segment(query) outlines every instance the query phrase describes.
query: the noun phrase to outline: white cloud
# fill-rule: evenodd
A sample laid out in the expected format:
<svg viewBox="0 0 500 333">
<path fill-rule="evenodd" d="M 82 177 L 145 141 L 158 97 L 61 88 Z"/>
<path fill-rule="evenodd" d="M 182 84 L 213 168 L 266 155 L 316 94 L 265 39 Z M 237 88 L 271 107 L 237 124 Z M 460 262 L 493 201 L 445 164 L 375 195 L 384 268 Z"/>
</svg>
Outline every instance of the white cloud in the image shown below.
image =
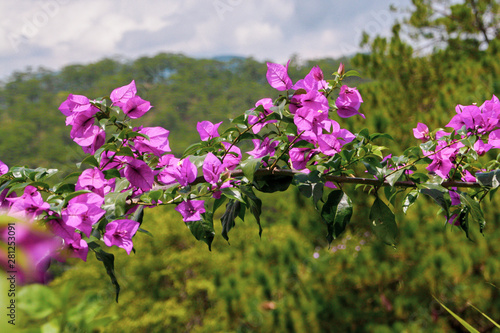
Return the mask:
<svg viewBox="0 0 500 333">
<path fill-rule="evenodd" d="M 209 56 L 233 54 L 283 62 L 293 53 L 306 58 L 347 55 L 357 51 L 362 29 L 381 34 L 389 30 L 396 16 L 388 11 L 390 1 L 353 0 L 349 2 L 322 0 L 298 1 L 277 0 L 273 1 L 223 0 L 195 0 L 173 1 L 152 0 L 141 2 L 130 0 L 27 0 L 23 1 L 7 1 L 0 3 L 0 12 L 4 17 L 0 18 L 0 77 L 4 77 L 14 70 L 22 70 L 28 65 L 49 67 L 55 69 L 70 63 L 84 63 L 119 54 L 130 59 L 142 55 L 153 55 L 159 52 L 180 52 L 194 56 Z M 400 3 L 407 4 L 410 0 L 393 0 Z"/>
</svg>

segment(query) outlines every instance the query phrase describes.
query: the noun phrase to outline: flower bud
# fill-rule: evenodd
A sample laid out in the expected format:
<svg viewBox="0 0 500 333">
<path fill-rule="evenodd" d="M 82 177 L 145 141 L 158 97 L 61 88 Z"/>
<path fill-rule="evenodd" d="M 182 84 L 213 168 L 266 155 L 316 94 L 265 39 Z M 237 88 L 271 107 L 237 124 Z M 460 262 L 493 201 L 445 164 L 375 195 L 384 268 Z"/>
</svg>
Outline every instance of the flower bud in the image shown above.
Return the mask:
<svg viewBox="0 0 500 333">
<path fill-rule="evenodd" d="M 340 76 L 344 75 L 345 71 L 343 63 L 340 63 L 340 64 L 337 71 L 338 75 Z"/>
</svg>

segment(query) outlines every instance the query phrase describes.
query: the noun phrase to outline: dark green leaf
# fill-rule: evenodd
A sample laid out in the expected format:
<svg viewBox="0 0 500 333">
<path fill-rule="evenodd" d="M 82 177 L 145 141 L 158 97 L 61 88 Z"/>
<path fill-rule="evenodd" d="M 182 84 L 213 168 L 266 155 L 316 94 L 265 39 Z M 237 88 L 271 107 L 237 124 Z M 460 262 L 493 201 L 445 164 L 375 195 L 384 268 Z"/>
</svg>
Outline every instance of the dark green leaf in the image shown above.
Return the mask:
<svg viewBox="0 0 500 333">
<path fill-rule="evenodd" d="M 212 213 L 208 212 L 201 215 L 203 220 L 186 222 L 187 226 L 196 239 L 205 242 L 208 246 L 208 247 L 211 252 L 211 245 L 213 241 L 215 233 L 213 223 L 213 217 Z"/>
<path fill-rule="evenodd" d="M 105 179 L 110 179 L 117 178 L 121 177 L 119 170 L 112 168 L 113 169 L 104 170 L 103 173 L 105 177 Z"/>
<path fill-rule="evenodd" d="M 451 202 L 444 196 L 448 194 L 448 190 L 442 186 L 437 184 L 422 184 L 420 189 L 420 193 L 427 195 L 433 199 L 445 212 L 447 219 L 449 216 L 449 209 Z"/>
<path fill-rule="evenodd" d="M 392 136 L 386 133 L 375 133 L 371 135 L 370 136 L 370 141 L 372 141 L 379 138 L 383 138 L 388 139 L 393 141 L 394 140 Z"/>
<path fill-rule="evenodd" d="M 475 200 L 466 193 L 460 192 L 459 193 L 460 197 L 460 201 L 468 208 L 468 211 L 473 221 L 474 222 L 478 224 L 480 228 L 480 232 L 482 233 L 486 223 L 484 217 L 482 210 L 478 201 Z"/>
<path fill-rule="evenodd" d="M 371 208 L 370 212 L 369 217 L 372 222 L 372 229 L 379 239 L 380 239 L 385 243 L 389 245 L 395 246 L 398 233 L 398 227 L 396 223 L 394 213 L 390 209 L 381 199 L 377 197 L 374 202 Z"/>
<path fill-rule="evenodd" d="M 226 210 L 222 217 L 221 216 L 222 230 L 222 235 L 228 242 L 228 233 L 235 225 L 235 220 L 238 215 L 239 215 L 241 208 L 241 202 L 236 200 L 231 199 L 226 206 Z"/>
<path fill-rule="evenodd" d="M 403 174 L 405 170 L 406 169 L 399 169 L 391 174 L 385 178 L 390 185 L 393 186 L 399 179 Z"/>
<path fill-rule="evenodd" d="M 260 216 L 262 211 L 262 203 L 261 199 L 256 196 L 251 187 L 242 187 L 242 192 L 244 193 L 244 197 L 245 203 L 248 208 L 255 218 L 259 227 L 259 237 L 261 237 L 262 232 L 262 228 L 260 220 Z"/>
<path fill-rule="evenodd" d="M 89 165 L 93 167 L 99 167 L 99 164 L 95 157 L 91 155 L 90 155 L 85 158 L 84 159 L 82 162 L 77 164 L 78 169 L 79 168 L 83 165 L 85 164 Z"/>
<path fill-rule="evenodd" d="M 327 200 L 323 206 L 321 213 L 322 218 L 327 225 L 328 232 L 327 237 L 328 242 L 331 243 L 333 239 L 338 238 L 345 230 L 347 225 L 350 221 L 353 212 L 352 203 L 349 197 L 341 190 L 333 190 L 328 196 Z"/>
<path fill-rule="evenodd" d="M 486 187 L 496 188 L 500 186 L 500 170 L 493 170 L 493 171 L 485 173 L 476 173 L 475 176 L 479 184 Z"/>
<path fill-rule="evenodd" d="M 313 202 L 316 208 L 318 202 L 322 199 L 324 187 L 324 181 L 321 177 L 319 172 L 316 170 L 306 174 L 298 174 L 294 176 L 293 180 L 293 184 L 299 189 L 300 193 L 307 197 L 313 197 Z"/>
<path fill-rule="evenodd" d="M 257 190 L 266 193 L 272 193 L 278 191 L 283 191 L 287 190 L 293 179 L 293 176 L 281 175 L 266 175 L 254 180 L 253 184 Z"/>
<path fill-rule="evenodd" d="M 220 198 L 214 200 L 214 201 L 213 205 L 212 210 L 213 215 L 217 209 L 225 202 L 226 198 L 225 196 L 221 196 Z"/>
<path fill-rule="evenodd" d="M 107 273 L 110 278 L 112 283 L 115 287 L 116 299 L 117 304 L 120 290 L 120 287 L 115 275 L 114 268 L 114 255 L 110 253 L 105 252 L 99 245 L 93 242 L 88 242 L 88 246 L 95 252 L 97 260 L 102 261 Z"/>
<path fill-rule="evenodd" d="M 403 203 L 403 211 L 406 215 L 406 213 L 409 207 L 413 205 L 416 201 L 419 195 L 419 191 L 415 189 L 413 190 L 411 190 L 405 197 Z"/>
<path fill-rule="evenodd" d="M 221 191 L 223 195 L 230 199 L 239 200 L 237 201 L 244 202 L 243 197 L 242 199 L 242 194 L 240 189 L 236 187 L 229 187 L 225 188 L 222 188 Z"/>
<path fill-rule="evenodd" d="M 256 158 L 258 159 L 252 158 L 248 158 L 248 159 L 240 163 L 241 168 L 246 178 L 248 179 L 250 183 L 254 181 L 254 176 L 255 172 L 259 167 L 261 163 L 262 159 L 263 158 Z"/>
<path fill-rule="evenodd" d="M 102 207 L 106 212 L 106 216 L 110 218 L 116 218 L 124 215 L 126 211 L 126 201 L 128 197 L 132 194 L 133 190 L 132 189 L 127 191 L 121 192 L 112 192 L 108 193 L 105 197 L 105 202 Z"/>
</svg>

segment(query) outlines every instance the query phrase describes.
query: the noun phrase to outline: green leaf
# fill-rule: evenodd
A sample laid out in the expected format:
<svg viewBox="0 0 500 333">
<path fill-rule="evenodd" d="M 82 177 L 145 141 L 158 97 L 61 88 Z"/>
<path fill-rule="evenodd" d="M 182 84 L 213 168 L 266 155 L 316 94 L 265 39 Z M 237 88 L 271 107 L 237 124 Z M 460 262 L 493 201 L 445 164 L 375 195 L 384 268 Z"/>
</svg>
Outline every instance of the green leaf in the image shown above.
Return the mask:
<svg viewBox="0 0 500 333">
<path fill-rule="evenodd" d="M 366 128 L 363 129 L 356 135 L 358 139 L 362 140 L 363 139 L 368 140 L 370 139 L 369 130 Z"/>
<path fill-rule="evenodd" d="M 417 172 L 414 173 L 409 175 L 410 179 L 414 182 L 417 183 L 424 183 L 428 181 L 429 179 L 429 178 L 426 174 Z"/>
<path fill-rule="evenodd" d="M 97 160 L 94 156 L 90 155 L 89 155 L 81 162 L 77 164 L 78 169 L 79 168 L 83 165 L 85 164 L 89 165 L 93 167 L 99 167 L 99 164 Z"/>
<path fill-rule="evenodd" d="M 370 212 L 369 217 L 372 222 L 372 229 L 379 239 L 380 239 L 385 243 L 389 245 L 395 246 L 398 233 L 398 227 L 396 223 L 394 213 L 390 209 L 381 199 L 377 197 L 374 202 L 371 208 Z"/>
<path fill-rule="evenodd" d="M 235 226 L 235 221 L 236 217 L 240 214 L 241 206 L 241 202 L 236 200 L 231 199 L 226 206 L 226 210 L 222 217 L 221 216 L 222 231 L 222 235 L 227 241 L 229 240 L 228 236 L 228 232 Z"/>
<path fill-rule="evenodd" d="M 419 195 L 419 191 L 415 189 L 413 190 L 411 190 L 405 197 L 403 203 L 403 211 L 406 215 L 406 213 L 409 207 L 413 205 L 416 201 Z"/>
<path fill-rule="evenodd" d="M 211 252 L 211 245 L 213 241 L 215 233 L 213 223 L 213 217 L 212 213 L 208 212 L 201 214 L 203 220 L 186 222 L 186 225 L 197 240 L 205 242 L 208 246 L 208 247 Z"/>
<path fill-rule="evenodd" d="M 113 169 L 104 170 L 103 173 L 106 179 L 120 178 L 121 176 L 119 170 L 112 168 Z"/>
<path fill-rule="evenodd" d="M 470 306 L 480 313 L 494 325 L 498 328 L 500 329 L 500 324 L 495 321 L 488 316 L 473 305 L 469 303 Z"/>
<path fill-rule="evenodd" d="M 318 202 L 322 199 L 324 187 L 324 181 L 321 177 L 319 172 L 316 169 L 308 174 L 296 174 L 293 179 L 293 184 L 299 189 L 300 193 L 309 198 L 311 197 L 313 198 L 313 202 L 316 208 Z"/>
<path fill-rule="evenodd" d="M 391 186 L 392 187 L 399 179 L 403 174 L 405 170 L 406 169 L 399 169 L 391 174 L 385 178 L 387 181 Z"/>
<path fill-rule="evenodd" d="M 63 182 L 64 182 L 72 178 L 78 178 L 82 173 L 82 171 L 76 171 L 78 172 L 73 172 L 68 175 L 65 178 L 64 176 Z"/>
<path fill-rule="evenodd" d="M 97 260 L 103 262 L 103 264 L 109 277 L 110 277 L 112 283 L 115 287 L 116 300 L 117 304 L 120 290 L 120 287 L 114 271 L 114 255 L 110 253 L 105 252 L 99 245 L 91 241 L 88 245 L 95 253 Z"/>
<path fill-rule="evenodd" d="M 142 205 L 140 205 L 136 210 L 133 215 L 132 218 L 132 220 L 139 222 L 141 224 L 142 224 L 144 215 L 144 206 Z"/>
<path fill-rule="evenodd" d="M 346 72 L 345 71 L 344 77 L 356 76 L 360 77 L 360 75 L 358 71 L 354 70 L 350 70 Z"/>
<path fill-rule="evenodd" d="M 479 331 L 474 328 L 468 323 L 463 319 L 456 314 L 448 308 L 438 299 L 434 296 L 433 296 L 436 301 L 449 313 L 461 324 L 470 332 L 475 333 L 479 333 Z"/>
<path fill-rule="evenodd" d="M 213 206 L 212 209 L 212 213 L 216 213 L 214 212 L 225 202 L 226 198 L 225 196 L 221 196 L 220 198 L 214 200 Z"/>
<path fill-rule="evenodd" d="M 221 191 L 223 195 L 230 199 L 236 200 L 242 202 L 244 202 L 241 191 L 239 188 L 235 187 L 228 187 L 226 188 L 222 188 Z"/>
<path fill-rule="evenodd" d="M 486 223 L 484 217 L 482 210 L 478 201 L 475 200 L 466 193 L 460 192 L 459 193 L 460 197 L 460 201 L 468 208 L 468 211 L 473 221 L 474 222 L 478 224 L 480 228 L 480 232 L 482 233 Z"/>
<path fill-rule="evenodd" d="M 367 156 L 363 158 L 362 163 L 365 165 L 367 172 L 375 176 L 377 176 L 377 178 L 382 179 L 383 177 L 383 173 L 384 169 L 379 160 L 379 159 L 376 158 L 372 156 Z"/>
<path fill-rule="evenodd" d="M 254 176 L 255 172 L 259 167 L 261 164 L 262 158 L 256 158 L 258 159 L 252 158 L 248 158 L 248 159 L 240 163 L 241 168 L 246 178 L 248 179 L 250 183 L 254 181 Z"/>
<path fill-rule="evenodd" d="M 383 138 L 388 139 L 394 141 L 393 137 L 390 135 L 386 133 L 375 133 L 369 136 L 370 141 L 372 141 L 379 138 Z"/>
<path fill-rule="evenodd" d="M 91 191 L 87 190 L 80 190 L 76 191 L 67 195 L 64 199 L 63 207 L 65 207 L 70 200 L 82 194 L 87 193 L 91 193 Z"/>
<path fill-rule="evenodd" d="M 116 152 L 116 156 L 127 156 L 134 157 L 134 154 L 131 148 L 129 147 L 122 147 Z"/>
<path fill-rule="evenodd" d="M 479 184 L 486 187 L 496 188 L 500 186 L 500 170 L 493 170 L 493 171 L 485 173 L 476 173 L 475 176 Z"/>
<path fill-rule="evenodd" d="M 113 219 L 124 215 L 126 211 L 126 201 L 128 197 L 132 194 L 133 190 L 132 189 L 122 192 L 111 192 L 105 195 L 105 202 L 102 206 L 102 209 L 106 210 L 106 216 Z"/>
<path fill-rule="evenodd" d="M 437 184 L 420 184 L 420 192 L 430 197 L 445 211 L 447 218 L 449 217 L 449 209 L 451 202 L 444 196 L 448 194 L 448 190 L 442 186 Z"/>
<path fill-rule="evenodd" d="M 327 200 L 322 208 L 321 215 L 324 221 L 327 225 L 328 232 L 327 237 L 328 242 L 331 243 L 333 239 L 338 238 L 345 230 L 347 225 L 350 221 L 353 211 L 352 203 L 349 197 L 341 190 L 333 190 L 328 196 Z"/>
<path fill-rule="evenodd" d="M 251 187 L 245 187 L 247 186 L 243 187 L 242 188 L 242 192 L 244 193 L 244 197 L 243 197 L 246 205 L 255 218 L 259 227 L 259 237 L 261 237 L 262 233 L 262 228 L 260 220 L 260 216 L 262 211 L 262 203 L 261 199 L 256 196 Z"/>
<path fill-rule="evenodd" d="M 286 191 L 293 180 L 293 176 L 283 175 L 266 175 L 254 180 L 253 184 L 257 190 L 266 193 L 272 193 L 278 191 Z"/>
</svg>

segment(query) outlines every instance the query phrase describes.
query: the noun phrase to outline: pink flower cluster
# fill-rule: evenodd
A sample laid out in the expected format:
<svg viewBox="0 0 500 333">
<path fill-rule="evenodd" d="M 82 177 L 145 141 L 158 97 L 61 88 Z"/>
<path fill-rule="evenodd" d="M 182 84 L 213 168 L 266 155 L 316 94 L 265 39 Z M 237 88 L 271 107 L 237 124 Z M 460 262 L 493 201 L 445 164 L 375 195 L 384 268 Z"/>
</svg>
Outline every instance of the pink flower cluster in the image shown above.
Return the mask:
<svg viewBox="0 0 500 333">
<path fill-rule="evenodd" d="M 290 111 L 293 115 L 293 121 L 297 128 L 297 136 L 289 137 L 290 141 L 304 140 L 312 144 L 315 148 L 291 148 L 289 152 L 290 161 L 294 169 L 303 170 L 314 155 L 320 153 L 329 156 L 339 153 L 344 145 L 352 141 L 356 137 L 346 129 L 341 129 L 339 124 L 334 120 L 329 118 L 330 107 L 326 93 L 330 86 L 324 79 L 324 75 L 319 67 L 313 67 L 307 76 L 294 84 L 288 75 L 288 62 L 286 66 L 268 62 L 267 80 L 272 87 L 278 90 L 294 90 L 289 107 Z M 345 85 L 341 87 L 339 95 L 335 103 L 338 115 L 343 118 L 359 115 L 364 116 L 358 111 L 363 100 L 356 88 L 350 88 Z M 254 143 L 257 149 L 264 150 L 267 154 L 275 147 L 268 142 Z M 266 105 L 269 109 L 272 103 Z"/>
<path fill-rule="evenodd" d="M 448 140 L 451 134 L 443 131 L 438 131 L 435 136 L 437 143 L 434 151 L 423 151 L 426 156 L 430 158 L 432 162 L 427 168 L 427 170 L 436 174 L 444 179 L 450 178 L 450 171 L 455 168 L 456 158 L 460 150 L 465 145 L 459 140 L 469 137 L 476 137 L 477 139 L 471 147 L 480 157 L 493 148 L 500 148 L 500 100 L 494 95 L 491 100 L 485 101 L 481 106 L 471 105 L 465 106 L 461 105 L 457 105 L 456 110 L 456 114 L 446 126 L 451 128 L 456 132 L 464 130 L 460 138 L 452 141 Z M 428 127 L 424 124 L 420 123 L 413 130 L 415 138 L 419 139 L 425 142 L 431 139 L 430 133 Z M 477 180 L 468 170 L 463 170 L 462 180 L 472 182 Z"/>
</svg>

